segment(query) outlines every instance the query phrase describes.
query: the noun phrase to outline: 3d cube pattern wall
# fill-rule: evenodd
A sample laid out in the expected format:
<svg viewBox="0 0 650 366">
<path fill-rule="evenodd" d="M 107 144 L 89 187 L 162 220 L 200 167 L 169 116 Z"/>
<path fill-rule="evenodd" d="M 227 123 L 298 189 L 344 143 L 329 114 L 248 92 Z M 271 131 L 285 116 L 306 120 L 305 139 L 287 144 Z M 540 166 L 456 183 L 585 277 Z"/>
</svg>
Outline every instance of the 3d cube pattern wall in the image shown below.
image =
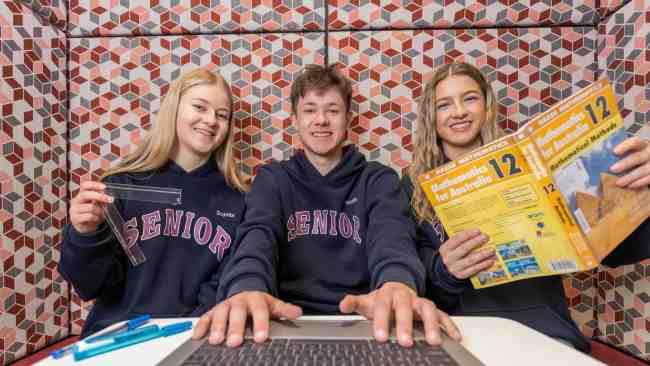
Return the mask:
<svg viewBox="0 0 650 366">
<path fill-rule="evenodd" d="M 30 8 L 11 2 L 2 1 L 0 6 L 0 142 L 3 151 L 0 160 L 0 221 L 2 244 L 0 248 L 0 363 L 5 364 L 27 353 L 33 352 L 69 334 L 69 286 L 56 270 L 59 257 L 60 233 L 66 218 L 67 208 L 65 197 L 67 193 L 66 154 L 66 79 L 65 34 L 53 27 L 39 23 Z"/>
<path fill-rule="evenodd" d="M 226 1 L 68 1 L 32 1 L 20 5 L 10 1 L 0 2 L 2 75 L 0 93 L 3 157 L 0 161 L 0 217 L 2 224 L 0 319 L 1 363 L 7 363 L 69 334 L 79 334 L 91 303 L 82 302 L 55 271 L 61 237 L 59 231 L 66 217 L 66 192 L 73 196 L 82 180 L 97 177 L 131 148 L 154 121 L 159 102 L 170 82 L 183 71 L 200 66 L 219 70 L 231 84 L 237 101 L 235 106 L 237 158 L 246 174 L 254 174 L 256 166 L 271 159 L 286 159 L 300 143 L 289 121 L 289 84 L 306 63 L 336 63 L 356 83 L 353 109 L 356 114 L 348 136 L 369 159 L 381 161 L 400 171 L 410 164 L 417 98 L 434 68 L 452 60 L 466 60 L 479 66 L 489 77 L 498 95 L 501 126 L 513 131 L 544 109 L 604 74 L 615 83 L 630 132 L 648 135 L 641 127 L 650 121 L 650 1 L 509 1 L 473 2 L 448 0 L 426 1 Z M 567 276 L 565 287 L 574 317 L 586 335 L 599 337 L 638 356 L 650 359 L 650 260 L 640 264 Z"/>
</svg>

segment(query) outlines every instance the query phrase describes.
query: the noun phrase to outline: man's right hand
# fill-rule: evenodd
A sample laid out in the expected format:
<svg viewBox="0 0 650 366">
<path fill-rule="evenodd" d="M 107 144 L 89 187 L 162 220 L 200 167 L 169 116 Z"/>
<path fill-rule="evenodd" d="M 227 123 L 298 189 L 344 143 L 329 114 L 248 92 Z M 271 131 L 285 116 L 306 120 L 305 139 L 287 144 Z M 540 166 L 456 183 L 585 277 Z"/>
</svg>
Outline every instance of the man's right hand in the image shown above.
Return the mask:
<svg viewBox="0 0 650 366">
<path fill-rule="evenodd" d="M 300 307 L 284 302 L 264 292 L 252 291 L 246 291 L 237 294 L 216 305 L 213 309 L 204 314 L 196 324 L 192 338 L 200 339 L 210 330 L 208 342 L 213 345 L 220 344 L 225 340 L 228 347 L 236 347 L 241 345 L 244 339 L 247 317 L 253 317 L 253 332 L 255 342 L 260 343 L 267 340 L 269 333 L 269 317 L 295 319 L 301 315 L 302 311 Z"/>
</svg>

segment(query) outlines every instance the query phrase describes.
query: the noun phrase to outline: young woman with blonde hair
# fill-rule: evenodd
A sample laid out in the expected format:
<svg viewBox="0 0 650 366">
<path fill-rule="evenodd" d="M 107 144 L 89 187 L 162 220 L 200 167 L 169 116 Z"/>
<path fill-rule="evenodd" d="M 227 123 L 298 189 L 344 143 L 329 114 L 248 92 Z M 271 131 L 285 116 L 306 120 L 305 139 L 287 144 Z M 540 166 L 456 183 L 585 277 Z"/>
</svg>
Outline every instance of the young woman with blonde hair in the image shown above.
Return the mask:
<svg viewBox="0 0 650 366">
<path fill-rule="evenodd" d="M 187 73 L 172 83 L 161 104 L 156 122 L 131 153 L 116 166 L 105 173 L 102 182 L 84 181 L 70 205 L 70 224 L 65 227 L 59 271 L 85 301 L 94 299 L 95 303 L 85 323 L 82 336 L 95 332 L 111 324 L 146 313 L 154 317 L 198 316 L 215 305 L 220 272 L 244 212 L 243 192 L 248 188 L 233 162 L 232 97 L 229 86 L 222 76 L 203 69 L 198 69 Z M 114 199 L 106 194 L 104 183 L 120 183 L 148 187 L 169 187 L 182 189 L 182 204 L 176 205 Z M 105 221 L 103 206 L 113 202 L 124 219 L 128 243 L 139 245 L 147 260 L 135 267 L 130 263 L 116 238 Z"/>
<path fill-rule="evenodd" d="M 466 63 L 456 62 L 439 67 L 426 85 L 424 94 L 419 102 L 419 116 L 414 141 L 413 162 L 403 180 L 403 189 L 412 207 L 412 216 L 417 225 L 416 238 L 419 253 L 427 271 L 428 295 L 444 310 L 453 315 L 497 316 L 515 320 L 583 351 L 589 351 L 589 344 L 570 317 L 560 276 L 553 276 L 529 279 L 479 290 L 472 289 L 469 277 L 489 268 L 496 262 L 496 253 L 490 249 L 472 250 L 488 242 L 489 238 L 478 230 L 468 230 L 449 237 L 437 219 L 433 209 L 417 182 L 419 175 L 452 160 L 456 159 L 478 147 L 503 135 L 496 122 L 497 106 L 494 92 L 481 72 L 475 67 Z M 650 183 L 650 149 L 647 142 L 636 138 L 629 138 L 616 147 L 615 153 L 625 157 L 610 168 L 614 173 L 624 173 L 617 183 L 631 188 L 646 186 Z M 608 266 L 635 262 L 650 256 L 647 243 L 650 238 L 650 227 L 645 223 L 604 260 Z"/>
</svg>

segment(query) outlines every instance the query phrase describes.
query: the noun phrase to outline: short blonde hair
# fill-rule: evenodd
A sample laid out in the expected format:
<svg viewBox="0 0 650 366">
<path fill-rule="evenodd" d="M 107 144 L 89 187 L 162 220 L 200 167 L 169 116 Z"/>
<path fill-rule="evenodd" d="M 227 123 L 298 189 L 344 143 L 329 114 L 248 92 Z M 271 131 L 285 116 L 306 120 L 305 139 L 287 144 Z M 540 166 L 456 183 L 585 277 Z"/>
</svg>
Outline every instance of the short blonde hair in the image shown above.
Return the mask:
<svg viewBox="0 0 650 366">
<path fill-rule="evenodd" d="M 229 127 L 225 141 L 215 150 L 213 154 L 219 169 L 223 174 L 228 185 L 241 191 L 248 191 L 248 185 L 242 177 L 234 161 L 233 151 L 232 114 L 233 99 L 228 82 L 219 74 L 203 69 L 197 69 L 184 74 L 171 84 L 167 93 L 163 99 L 155 123 L 138 144 L 135 149 L 122 159 L 118 165 L 106 171 L 102 178 L 120 173 L 153 171 L 160 168 L 170 159 L 174 146 L 177 142 L 176 127 L 179 103 L 181 98 L 188 89 L 198 85 L 221 85 L 228 95 L 231 110 L 229 118 Z"/>
</svg>

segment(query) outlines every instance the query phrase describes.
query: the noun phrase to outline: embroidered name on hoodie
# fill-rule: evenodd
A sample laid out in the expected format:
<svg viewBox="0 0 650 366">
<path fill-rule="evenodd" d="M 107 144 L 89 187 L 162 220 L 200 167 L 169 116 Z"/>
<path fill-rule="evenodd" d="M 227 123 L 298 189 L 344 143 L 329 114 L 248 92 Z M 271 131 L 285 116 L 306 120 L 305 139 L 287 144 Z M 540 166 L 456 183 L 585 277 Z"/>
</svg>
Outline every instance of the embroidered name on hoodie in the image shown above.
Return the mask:
<svg viewBox="0 0 650 366">
<path fill-rule="evenodd" d="M 165 214 L 164 229 L 161 223 L 161 211 L 157 210 L 141 216 L 142 224 L 142 232 L 139 231 L 136 217 L 129 219 L 125 224 L 125 229 L 127 236 L 128 245 L 130 246 L 136 243 L 139 236 L 141 241 L 152 239 L 162 235 L 170 237 L 176 237 L 180 236 L 186 239 L 193 239 L 195 243 L 202 246 L 207 245 L 209 249 L 212 253 L 217 255 L 219 260 L 223 258 L 225 251 L 230 247 L 232 239 L 230 235 L 224 228 L 219 225 L 214 225 L 212 221 L 208 218 L 203 216 L 196 218 L 196 213 L 190 211 L 180 210 L 165 209 Z"/>
<path fill-rule="evenodd" d="M 288 233 L 288 241 L 290 242 L 299 237 L 310 235 L 327 235 L 336 237 L 338 236 L 347 239 L 353 239 L 356 243 L 361 244 L 362 240 L 359 233 L 360 227 L 360 221 L 357 215 L 350 215 L 344 212 L 338 212 L 335 210 L 313 210 L 311 211 L 297 211 L 289 216 L 286 226 Z"/>
</svg>

